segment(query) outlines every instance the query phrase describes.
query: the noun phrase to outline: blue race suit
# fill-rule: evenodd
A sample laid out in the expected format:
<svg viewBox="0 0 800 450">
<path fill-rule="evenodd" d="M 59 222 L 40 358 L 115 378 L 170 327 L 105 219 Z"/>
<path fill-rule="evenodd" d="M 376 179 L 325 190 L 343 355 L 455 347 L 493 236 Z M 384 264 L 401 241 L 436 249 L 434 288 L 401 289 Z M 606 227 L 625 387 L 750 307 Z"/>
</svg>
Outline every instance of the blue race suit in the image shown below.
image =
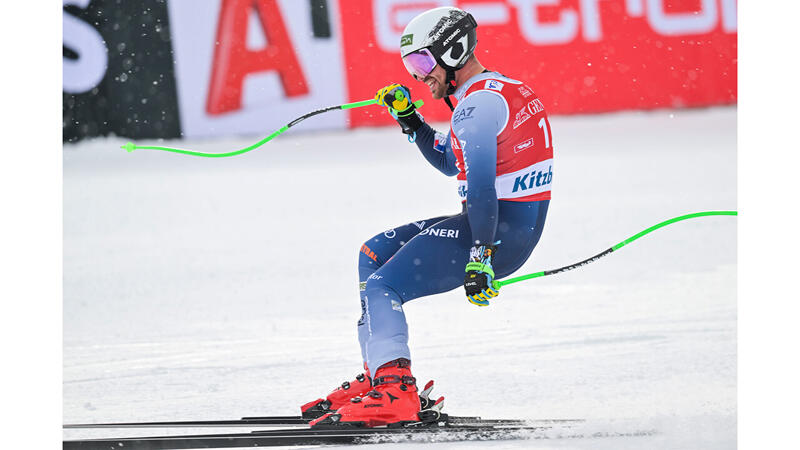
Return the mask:
<svg viewBox="0 0 800 450">
<path fill-rule="evenodd" d="M 402 304 L 414 299 L 462 287 L 470 248 L 476 243 L 493 243 L 501 240 L 493 264 L 496 278 L 503 278 L 520 268 L 530 256 L 542 233 L 550 200 L 530 201 L 498 201 L 495 185 L 497 158 L 497 137 L 509 118 L 509 107 L 499 96 L 479 93 L 462 98 L 470 85 L 491 77 L 505 79 L 497 73 L 483 73 L 472 78 L 454 93 L 459 103 L 452 117 L 469 110 L 470 126 L 459 125 L 458 138 L 462 144 L 467 167 L 466 175 L 469 188 L 460 214 L 423 219 L 382 232 L 364 242 L 360 250 L 358 266 L 362 314 L 358 322 L 358 333 L 363 358 L 372 373 L 383 364 L 399 358 L 410 359 L 407 325 Z M 416 133 L 416 145 L 429 163 L 447 176 L 459 174 L 450 139 L 425 124 Z"/>
</svg>

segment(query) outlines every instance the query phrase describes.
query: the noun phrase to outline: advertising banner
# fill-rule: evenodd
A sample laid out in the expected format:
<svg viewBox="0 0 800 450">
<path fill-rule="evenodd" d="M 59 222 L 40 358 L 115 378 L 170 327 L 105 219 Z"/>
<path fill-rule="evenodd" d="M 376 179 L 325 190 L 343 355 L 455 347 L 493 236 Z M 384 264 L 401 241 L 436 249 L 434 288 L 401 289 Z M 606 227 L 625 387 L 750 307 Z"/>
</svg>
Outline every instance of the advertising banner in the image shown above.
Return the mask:
<svg viewBox="0 0 800 450">
<path fill-rule="evenodd" d="M 427 120 L 448 120 L 449 111 L 442 101 L 432 101 L 427 86 L 412 79 L 405 70 L 399 56 L 400 37 L 405 26 L 416 14 L 433 7 L 453 5 L 471 12 L 478 24 L 478 43 L 476 54 L 485 67 L 529 84 L 537 93 L 550 113 L 590 113 L 629 109 L 673 108 L 735 103 L 737 96 L 737 0 L 511 0 L 499 1 L 391 0 L 350 0 L 341 13 L 350 100 L 368 98 L 377 88 L 390 82 L 400 82 L 410 87 L 414 96 L 427 102 L 422 111 Z M 362 109 L 351 112 L 351 126 L 391 123 L 389 116 Z"/>
<path fill-rule="evenodd" d="M 63 141 L 75 141 L 85 137 L 113 134 L 135 138 L 166 138 L 179 137 L 181 130 L 177 104 L 166 0 L 153 0 L 130 2 L 118 2 L 111 0 L 63 0 Z"/>
<path fill-rule="evenodd" d="M 736 103 L 737 95 L 737 0 L 146 0 L 126 3 L 113 0 L 63 0 L 63 130 L 65 142 L 110 133 L 131 138 L 213 137 L 227 135 L 263 135 L 312 110 L 372 98 L 377 89 L 395 81 L 410 86 L 414 98 L 426 101 L 421 111 L 428 121 L 446 121 L 451 113 L 442 101 L 433 101 L 426 85 L 410 78 L 399 57 L 400 38 L 405 25 L 417 14 L 432 7 L 454 5 L 472 13 L 478 24 L 477 55 L 483 66 L 524 82 L 535 90 L 550 114 L 594 113 L 631 109 L 677 108 Z M 303 131 L 394 123 L 385 110 L 369 107 L 321 115 L 303 123 Z"/>
<path fill-rule="evenodd" d="M 197 137 L 237 134 L 251 135 L 271 132 L 297 117 L 321 107 L 347 103 L 344 64 L 342 56 L 338 5 L 335 1 L 260 0 L 169 0 L 169 6 L 178 88 L 178 95 L 184 136 Z M 303 130 L 345 128 L 347 116 L 343 113 L 332 113 L 319 116 L 303 124 Z"/>
</svg>

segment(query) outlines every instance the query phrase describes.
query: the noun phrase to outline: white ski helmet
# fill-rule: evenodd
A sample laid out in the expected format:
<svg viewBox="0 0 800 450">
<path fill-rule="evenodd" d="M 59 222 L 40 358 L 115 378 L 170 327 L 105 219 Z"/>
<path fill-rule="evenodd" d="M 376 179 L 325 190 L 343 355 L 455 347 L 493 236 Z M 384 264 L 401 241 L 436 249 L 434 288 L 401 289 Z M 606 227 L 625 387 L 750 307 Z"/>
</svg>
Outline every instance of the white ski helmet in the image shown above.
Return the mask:
<svg viewBox="0 0 800 450">
<path fill-rule="evenodd" d="M 477 43 L 476 22 L 472 15 L 463 10 L 453 7 L 439 7 L 424 12 L 413 18 L 405 28 L 401 37 L 400 48 L 404 64 L 411 75 L 418 79 L 424 78 L 434 69 L 436 64 L 440 65 L 448 74 L 448 84 L 454 77 L 454 72 L 464 66 L 474 51 Z"/>
</svg>

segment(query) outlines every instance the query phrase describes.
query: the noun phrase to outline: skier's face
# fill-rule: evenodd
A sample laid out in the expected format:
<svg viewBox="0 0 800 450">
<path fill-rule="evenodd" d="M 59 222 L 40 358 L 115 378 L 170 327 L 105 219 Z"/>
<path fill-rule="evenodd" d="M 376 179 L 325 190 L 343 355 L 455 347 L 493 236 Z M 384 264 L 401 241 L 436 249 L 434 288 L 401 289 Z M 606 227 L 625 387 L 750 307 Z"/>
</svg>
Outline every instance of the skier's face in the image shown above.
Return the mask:
<svg viewBox="0 0 800 450">
<path fill-rule="evenodd" d="M 432 72 L 422 80 L 429 88 L 434 99 L 440 99 L 444 98 L 447 87 L 445 83 L 446 77 L 446 72 L 441 66 L 437 65 Z"/>
</svg>

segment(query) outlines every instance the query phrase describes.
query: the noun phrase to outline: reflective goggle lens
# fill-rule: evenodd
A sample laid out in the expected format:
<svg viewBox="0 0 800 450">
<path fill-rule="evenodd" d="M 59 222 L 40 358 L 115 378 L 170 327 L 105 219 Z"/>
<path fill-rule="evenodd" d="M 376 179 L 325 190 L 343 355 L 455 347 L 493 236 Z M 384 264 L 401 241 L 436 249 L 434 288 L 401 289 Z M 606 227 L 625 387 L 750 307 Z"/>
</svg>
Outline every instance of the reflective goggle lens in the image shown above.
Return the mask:
<svg viewBox="0 0 800 450">
<path fill-rule="evenodd" d="M 412 53 L 411 53 L 403 57 L 403 63 L 409 73 L 417 80 L 421 80 L 428 76 L 433 70 L 437 64 L 435 59 L 428 49 L 422 49 Z"/>
</svg>

